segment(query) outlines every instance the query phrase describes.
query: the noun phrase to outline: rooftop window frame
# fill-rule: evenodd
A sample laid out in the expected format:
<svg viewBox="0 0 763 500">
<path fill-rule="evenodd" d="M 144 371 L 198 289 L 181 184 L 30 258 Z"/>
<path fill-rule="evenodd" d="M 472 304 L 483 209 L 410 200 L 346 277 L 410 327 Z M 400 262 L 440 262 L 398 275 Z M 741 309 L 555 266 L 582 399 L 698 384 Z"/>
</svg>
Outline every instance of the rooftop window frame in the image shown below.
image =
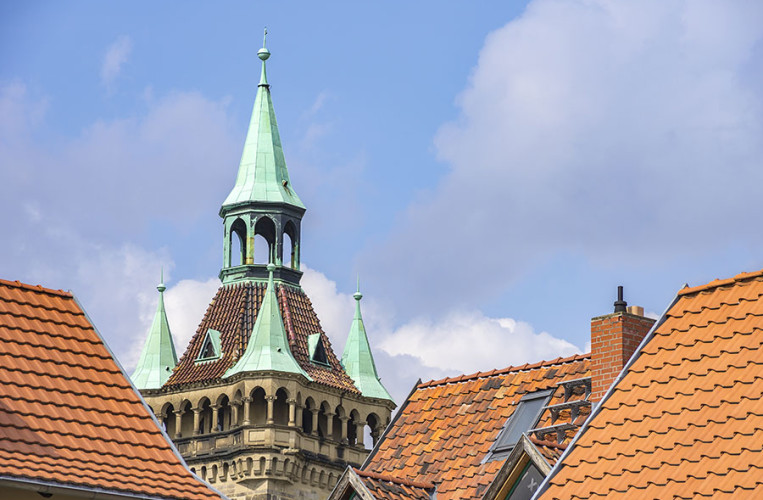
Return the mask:
<svg viewBox="0 0 763 500">
<path fill-rule="evenodd" d="M 546 406 L 557 388 L 551 388 L 527 393 L 519 400 L 512 415 L 507 419 L 489 450 L 484 462 L 503 458 L 511 452 L 525 433 L 536 426 L 540 419 Z"/>
</svg>

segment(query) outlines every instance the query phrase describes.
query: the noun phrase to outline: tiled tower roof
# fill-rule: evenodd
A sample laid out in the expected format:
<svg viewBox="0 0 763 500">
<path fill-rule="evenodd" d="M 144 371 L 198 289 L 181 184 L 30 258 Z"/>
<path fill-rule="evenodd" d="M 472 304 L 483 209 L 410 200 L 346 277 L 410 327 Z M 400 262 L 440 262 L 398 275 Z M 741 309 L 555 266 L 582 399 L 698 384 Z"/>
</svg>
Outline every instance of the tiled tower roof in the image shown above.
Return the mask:
<svg viewBox="0 0 763 500">
<path fill-rule="evenodd" d="M 188 384 L 219 381 L 244 353 L 252 333 L 257 314 L 263 301 L 267 284 L 259 281 L 241 281 L 221 286 L 209 306 L 195 334 L 165 387 L 171 389 Z M 315 382 L 359 394 L 352 380 L 343 369 L 332 348 L 329 339 L 323 331 L 309 298 L 300 287 L 276 283 L 276 291 L 281 314 L 292 354 L 301 367 Z M 219 331 L 221 355 L 219 359 L 197 363 L 208 329 Z M 311 362 L 308 347 L 308 337 L 312 334 L 319 334 L 327 355 L 328 367 Z"/>
</svg>

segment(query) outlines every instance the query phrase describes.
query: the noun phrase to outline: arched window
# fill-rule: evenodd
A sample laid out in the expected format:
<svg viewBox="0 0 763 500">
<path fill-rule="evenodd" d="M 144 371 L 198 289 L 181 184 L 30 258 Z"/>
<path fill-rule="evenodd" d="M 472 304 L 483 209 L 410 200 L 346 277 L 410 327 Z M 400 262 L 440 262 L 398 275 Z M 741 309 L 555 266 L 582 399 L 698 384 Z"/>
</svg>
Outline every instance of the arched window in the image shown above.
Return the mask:
<svg viewBox="0 0 763 500">
<path fill-rule="evenodd" d="M 215 430 L 219 432 L 226 431 L 231 428 L 231 406 L 227 395 L 223 395 L 218 400 L 217 422 L 215 424 Z"/>
<path fill-rule="evenodd" d="M 265 390 L 259 387 L 252 391 L 250 413 L 251 424 L 262 425 L 266 423 L 267 419 L 267 402 L 265 399 Z"/>
<path fill-rule="evenodd" d="M 255 246 L 254 259 L 256 264 L 266 264 L 270 262 L 271 258 L 275 260 L 273 255 L 276 238 L 275 239 L 276 232 L 274 220 L 266 216 L 262 216 L 255 225 Z"/>
<path fill-rule="evenodd" d="M 292 221 L 288 221 L 284 227 L 283 238 L 283 265 L 294 269 L 298 269 L 298 263 L 299 261 L 297 253 L 298 250 L 297 245 L 297 234 L 295 225 Z"/>
<path fill-rule="evenodd" d="M 200 411 L 199 420 L 198 434 L 206 434 L 210 432 L 213 426 L 212 421 L 212 410 L 210 400 L 204 397 L 199 404 Z"/>
<path fill-rule="evenodd" d="M 372 413 L 366 418 L 367 424 L 364 429 L 364 445 L 369 448 L 376 444 L 380 434 L 380 419 L 376 414 Z"/>
<path fill-rule="evenodd" d="M 173 404 L 166 404 L 162 412 L 161 418 L 164 429 L 167 435 L 171 438 L 175 437 L 176 431 L 176 418 Z"/>
<path fill-rule="evenodd" d="M 276 393 L 276 398 L 274 402 L 273 413 L 274 423 L 281 425 L 287 425 L 289 417 L 289 409 L 287 401 L 287 393 L 283 388 L 279 388 Z"/>
<path fill-rule="evenodd" d="M 315 406 L 314 400 L 312 398 L 308 398 L 305 403 L 305 406 L 302 410 L 302 429 L 305 434 L 311 434 L 313 430 L 313 410 Z"/>
<path fill-rule="evenodd" d="M 247 236 L 246 225 L 242 219 L 238 219 L 231 225 L 230 236 L 230 265 L 235 266 L 244 265 L 246 258 L 246 246 Z"/>
<path fill-rule="evenodd" d="M 179 406 L 182 412 L 181 421 L 181 425 L 180 434 L 185 437 L 191 436 L 193 433 L 193 417 L 192 406 L 190 401 L 186 400 Z"/>
</svg>

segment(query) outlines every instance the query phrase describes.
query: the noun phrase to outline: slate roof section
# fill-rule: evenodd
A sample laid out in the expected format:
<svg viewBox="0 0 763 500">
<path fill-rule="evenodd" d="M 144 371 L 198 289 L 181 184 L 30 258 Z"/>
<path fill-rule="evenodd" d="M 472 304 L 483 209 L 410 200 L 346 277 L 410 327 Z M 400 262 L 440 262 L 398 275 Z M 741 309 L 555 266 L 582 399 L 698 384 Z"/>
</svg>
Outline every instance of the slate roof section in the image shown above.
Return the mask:
<svg viewBox="0 0 763 500">
<path fill-rule="evenodd" d="M 522 396 L 528 393 L 555 388 L 559 382 L 590 377 L 590 355 L 577 355 L 571 357 L 450 378 L 419 384 L 411 394 L 398 415 L 364 466 L 362 470 L 409 480 L 436 483 L 438 500 L 480 498 L 501 468 L 505 460 L 485 461 L 488 452 L 507 420 L 514 412 Z M 548 404 L 557 404 L 563 401 L 563 391 L 558 389 Z M 551 416 L 544 411 L 538 427 L 546 426 Z"/>
<path fill-rule="evenodd" d="M 0 479 L 24 482 L 32 481 L 50 486 L 154 498 L 173 498 L 196 499 L 220 497 L 190 472 L 158 427 L 149 410 L 115 361 L 72 294 L 0 279 L 0 465 Z"/>
<path fill-rule="evenodd" d="M 221 286 L 209 306 L 197 331 L 164 388 L 172 390 L 191 384 L 216 382 L 220 380 L 227 370 L 235 364 L 244 353 L 267 287 L 266 282 L 242 281 Z M 354 393 L 360 394 L 352 380 L 345 372 L 335 354 L 308 297 L 301 288 L 280 283 L 276 283 L 279 306 L 292 353 L 299 364 L 315 382 Z M 195 362 L 202 347 L 206 333 L 210 328 L 221 332 L 221 344 L 222 356 L 217 360 L 200 363 Z M 320 334 L 330 366 L 326 367 L 310 361 L 308 338 L 309 334 Z"/>
<path fill-rule="evenodd" d="M 542 499 L 565 498 L 763 498 L 763 275 L 761 271 L 682 290 L 659 326 L 589 422 L 555 472 Z"/>
<path fill-rule="evenodd" d="M 357 474 L 367 489 L 373 496 L 375 500 L 431 500 L 435 486 L 431 483 L 410 481 L 392 476 L 367 472 L 353 468 L 353 472 Z"/>
</svg>

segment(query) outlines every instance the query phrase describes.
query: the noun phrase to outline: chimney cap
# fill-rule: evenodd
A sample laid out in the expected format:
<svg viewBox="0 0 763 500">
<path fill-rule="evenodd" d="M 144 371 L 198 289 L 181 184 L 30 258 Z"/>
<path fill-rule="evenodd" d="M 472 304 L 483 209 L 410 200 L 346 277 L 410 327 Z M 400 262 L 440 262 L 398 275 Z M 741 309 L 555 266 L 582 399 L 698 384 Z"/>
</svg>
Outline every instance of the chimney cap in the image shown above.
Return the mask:
<svg viewBox="0 0 763 500">
<path fill-rule="evenodd" d="M 623 312 L 627 312 L 627 302 L 623 300 L 623 286 L 618 286 L 617 291 L 617 299 L 614 303 L 614 313 Z"/>
</svg>

